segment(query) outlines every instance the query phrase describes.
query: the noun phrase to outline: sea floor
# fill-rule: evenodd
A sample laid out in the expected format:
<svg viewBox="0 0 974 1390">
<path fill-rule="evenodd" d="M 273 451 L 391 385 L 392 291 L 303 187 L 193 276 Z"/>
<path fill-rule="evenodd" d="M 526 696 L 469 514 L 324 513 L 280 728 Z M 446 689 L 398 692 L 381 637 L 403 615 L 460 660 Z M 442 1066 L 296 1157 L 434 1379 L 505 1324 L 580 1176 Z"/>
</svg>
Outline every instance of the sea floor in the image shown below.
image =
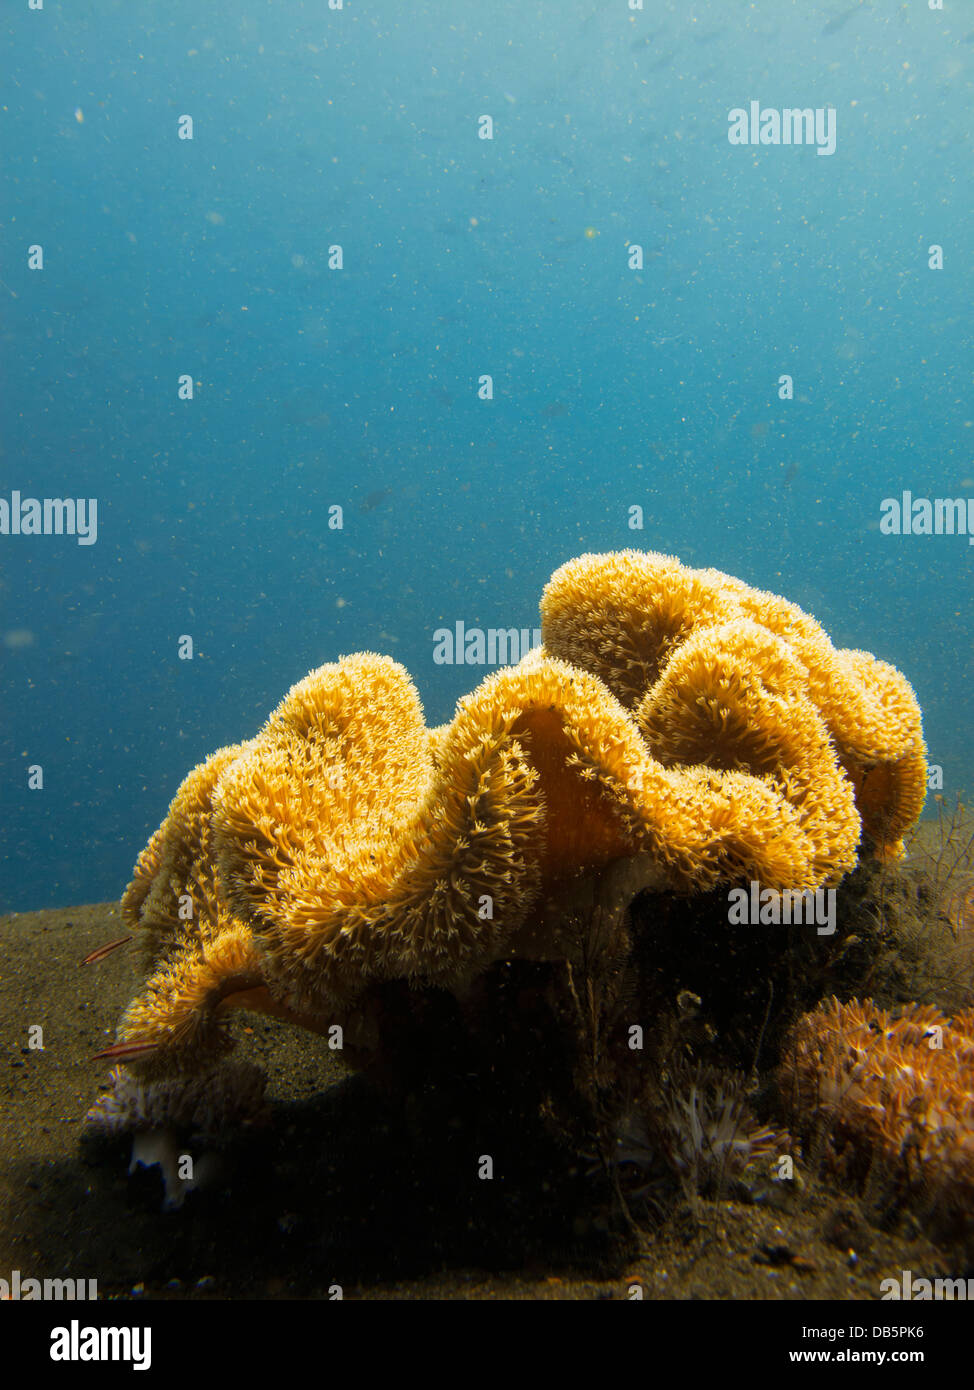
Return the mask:
<svg viewBox="0 0 974 1390">
<path fill-rule="evenodd" d="M 324 1040 L 263 1018 L 241 1018 L 238 1053 L 267 1070 L 270 1118 L 223 1152 L 211 1189 L 191 1194 L 180 1210 L 165 1211 L 158 1167 L 128 1173 L 129 1146 L 84 1138 L 84 1117 L 107 1074 L 107 1065 L 90 1059 L 114 1038 L 115 1023 L 141 979 L 134 949 L 125 947 L 93 965 L 80 965 L 89 952 L 123 934 L 116 904 L 15 914 L 0 920 L 0 1277 L 97 1279 L 101 1298 L 219 1299 L 331 1297 L 383 1299 L 624 1299 L 637 1283 L 654 1299 L 878 1299 L 883 1278 L 958 1276 L 957 1258 L 902 1218 L 894 1230 L 880 1230 L 853 1195 L 810 1173 L 774 1206 L 743 1200 L 687 1199 L 616 1239 L 598 1203 L 565 1210 L 563 1187 L 547 1183 L 516 1149 L 502 1155 L 492 1184 L 478 1181 L 473 1153 L 456 1153 L 468 1140 L 448 1123 L 391 1107 L 364 1079 L 348 1074 Z"/>
</svg>

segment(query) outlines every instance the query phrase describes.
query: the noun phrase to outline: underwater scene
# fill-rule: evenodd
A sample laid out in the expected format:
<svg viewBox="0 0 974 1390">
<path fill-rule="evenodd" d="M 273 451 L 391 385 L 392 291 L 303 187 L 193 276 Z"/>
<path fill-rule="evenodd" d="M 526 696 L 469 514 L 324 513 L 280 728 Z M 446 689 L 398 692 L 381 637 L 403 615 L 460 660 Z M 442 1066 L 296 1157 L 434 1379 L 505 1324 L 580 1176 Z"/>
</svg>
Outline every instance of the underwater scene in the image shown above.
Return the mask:
<svg viewBox="0 0 974 1390">
<path fill-rule="evenodd" d="M 0 1299 L 49 1304 L 49 1320 L 147 1321 L 132 1305 L 364 1300 L 577 1300 L 800 1305 L 783 1360 L 821 1351 L 827 1328 L 867 1328 L 825 1343 L 832 1359 L 882 1364 L 901 1348 L 872 1324 L 886 1304 L 974 1299 L 974 702 L 970 629 L 974 526 L 972 127 L 974 11 L 959 0 L 426 0 L 13 1 L 3 12 L 0 315 L 0 839 Z M 109 1360 L 96 1326 L 51 1334 L 53 1360 Z"/>
</svg>

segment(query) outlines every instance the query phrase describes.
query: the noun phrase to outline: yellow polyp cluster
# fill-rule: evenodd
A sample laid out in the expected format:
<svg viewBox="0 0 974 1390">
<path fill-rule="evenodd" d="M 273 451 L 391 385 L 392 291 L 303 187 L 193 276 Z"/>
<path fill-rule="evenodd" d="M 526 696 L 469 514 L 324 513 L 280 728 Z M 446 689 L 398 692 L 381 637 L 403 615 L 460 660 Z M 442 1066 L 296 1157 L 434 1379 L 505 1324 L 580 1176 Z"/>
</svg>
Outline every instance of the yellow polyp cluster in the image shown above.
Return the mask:
<svg viewBox="0 0 974 1390">
<path fill-rule="evenodd" d="M 563 565 L 550 579 L 541 601 L 544 650 L 597 675 L 635 715 L 652 751 L 665 762 L 745 767 L 759 775 L 811 761 L 817 796 L 830 802 L 827 814 L 845 821 L 835 869 L 846 872 L 859 837 L 855 814 L 865 836 L 884 857 L 897 857 L 903 833 L 918 819 L 926 793 L 926 762 L 920 710 L 911 686 L 895 668 L 866 652 L 835 649 L 821 626 L 793 603 L 714 570 L 689 570 L 671 556 L 629 550 L 608 555 L 584 555 Z M 848 779 L 856 796 L 854 812 L 840 782 Z"/>
<path fill-rule="evenodd" d="M 862 830 L 888 850 L 920 809 L 925 765 L 919 709 L 900 673 L 864 653 L 837 652 L 816 622 L 790 603 L 711 570 L 689 570 L 670 557 L 629 551 L 574 560 L 555 572 L 541 601 L 544 647 L 492 674 L 462 700 L 450 724 L 430 731 L 408 672 L 391 658 L 362 652 L 316 669 L 293 687 L 254 739 L 219 752 L 189 774 L 138 863 L 122 912 L 144 941 L 152 974 L 123 1021 L 122 1040 L 159 1039 L 159 1051 L 131 1065 L 155 1070 L 223 1045 L 216 1017 L 233 998 L 309 1024 L 348 1015 L 370 983 L 398 979 L 459 990 L 499 959 L 553 948 L 537 942 L 543 909 L 582 873 L 597 874 L 619 859 L 647 856 L 654 886 L 689 894 L 752 878 L 771 888 L 805 890 L 836 882 L 856 864 Z"/>
</svg>

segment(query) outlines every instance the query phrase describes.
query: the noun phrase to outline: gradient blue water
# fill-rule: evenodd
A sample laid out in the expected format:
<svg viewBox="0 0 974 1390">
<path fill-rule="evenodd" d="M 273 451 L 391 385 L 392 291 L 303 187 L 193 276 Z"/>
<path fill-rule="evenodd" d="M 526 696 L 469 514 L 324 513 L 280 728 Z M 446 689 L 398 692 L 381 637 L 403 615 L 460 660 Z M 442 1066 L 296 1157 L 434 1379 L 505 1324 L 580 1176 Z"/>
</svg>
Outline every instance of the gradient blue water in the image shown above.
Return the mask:
<svg viewBox="0 0 974 1390">
<path fill-rule="evenodd" d="M 99 3 L 31 9 L 5 6 L 0 321 L 3 384 L 0 495 L 98 497 L 98 541 L 0 535 L 2 906 L 16 910 L 117 897 L 185 771 L 219 745 L 251 735 L 290 684 L 315 665 L 359 648 L 389 652 L 409 667 L 434 723 L 483 672 L 434 665 L 432 631 L 442 625 L 533 626 L 544 579 L 572 554 L 637 545 L 722 569 L 795 600 L 820 619 L 838 644 L 864 647 L 900 666 L 918 689 L 931 751 L 951 798 L 971 787 L 971 576 L 974 552 L 964 538 L 880 536 L 879 502 L 905 488 L 930 497 L 973 495 L 971 128 L 974 16 L 913 4 L 653 3 L 634 13 L 623 3 L 347 3 Z M 754 99 L 766 107 L 836 106 L 837 150 L 729 145 L 727 112 Z M 645 270 L 627 269 L 626 243 L 645 246 Z M 181 372 L 200 383 L 192 403 L 175 396 Z M 27 246 L 44 245 L 45 270 L 27 270 Z M 795 376 L 795 401 L 776 399 L 782 372 Z M 27 765 L 44 766 L 44 790 L 27 790 Z M 945 246 L 945 270 L 926 268 L 930 244 Z M 344 531 L 327 529 L 328 505 L 345 507 Z M 476 397 L 482 372 L 494 375 L 495 400 Z M 176 659 L 182 633 L 194 636 L 196 659 Z M 645 507 L 644 531 L 627 529 L 630 505 Z M 328 270 L 330 244 L 344 246 L 345 269 Z M 492 114 L 496 138 L 478 140 L 476 121 Z M 178 117 L 194 118 L 193 142 L 177 140 Z"/>
</svg>

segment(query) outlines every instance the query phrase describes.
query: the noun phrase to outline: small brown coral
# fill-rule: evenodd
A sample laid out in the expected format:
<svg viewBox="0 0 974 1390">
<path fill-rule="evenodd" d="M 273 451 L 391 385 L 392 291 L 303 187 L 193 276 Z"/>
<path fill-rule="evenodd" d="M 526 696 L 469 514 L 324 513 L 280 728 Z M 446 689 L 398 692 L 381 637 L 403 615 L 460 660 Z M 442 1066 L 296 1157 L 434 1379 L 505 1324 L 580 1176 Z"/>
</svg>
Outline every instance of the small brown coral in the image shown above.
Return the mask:
<svg viewBox="0 0 974 1390">
<path fill-rule="evenodd" d="M 947 1235 L 974 1235 L 974 1011 L 966 1010 L 949 1019 L 933 1007 L 909 1004 L 896 1016 L 865 1001 L 852 1000 L 844 1004 L 833 998 L 799 1019 L 785 1049 L 778 1079 L 784 1101 L 794 1107 L 797 1125 L 806 1136 L 827 1136 L 829 1164 L 859 1185 L 878 1173 L 891 1183 L 898 1196 L 919 1206 Z"/>
</svg>

